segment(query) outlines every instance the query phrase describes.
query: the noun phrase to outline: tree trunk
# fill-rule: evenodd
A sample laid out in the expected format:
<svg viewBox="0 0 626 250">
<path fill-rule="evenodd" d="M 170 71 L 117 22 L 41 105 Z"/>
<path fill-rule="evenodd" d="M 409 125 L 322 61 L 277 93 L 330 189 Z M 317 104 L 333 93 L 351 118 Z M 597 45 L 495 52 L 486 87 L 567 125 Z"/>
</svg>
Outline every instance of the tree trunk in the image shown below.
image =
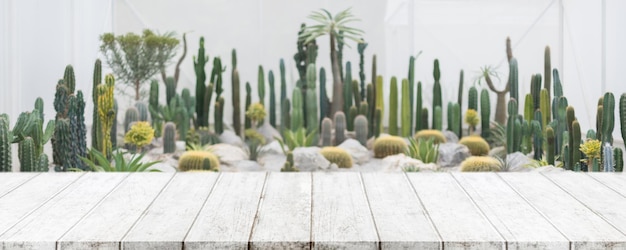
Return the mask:
<svg viewBox="0 0 626 250">
<path fill-rule="evenodd" d="M 330 41 L 331 59 L 333 79 L 333 96 L 332 100 L 331 112 L 330 117 L 334 117 L 334 114 L 338 111 L 344 110 L 343 109 L 344 102 L 343 97 L 343 84 L 342 84 L 337 55 L 335 35 L 331 31 L 330 36 Z"/>
</svg>

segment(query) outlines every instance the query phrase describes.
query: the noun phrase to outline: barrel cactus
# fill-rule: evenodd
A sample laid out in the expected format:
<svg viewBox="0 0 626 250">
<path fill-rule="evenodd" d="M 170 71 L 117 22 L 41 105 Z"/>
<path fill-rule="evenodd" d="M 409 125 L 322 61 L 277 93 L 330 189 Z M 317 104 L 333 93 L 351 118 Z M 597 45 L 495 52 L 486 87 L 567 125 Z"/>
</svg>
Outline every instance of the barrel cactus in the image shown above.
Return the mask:
<svg viewBox="0 0 626 250">
<path fill-rule="evenodd" d="M 432 138 L 433 139 L 435 143 L 445 143 L 446 139 L 442 132 L 439 130 L 433 130 L 425 129 L 427 130 L 422 130 L 415 134 L 414 137 L 417 140 L 422 139 L 427 140 Z"/>
<path fill-rule="evenodd" d="M 488 144 L 486 140 L 479 136 L 474 135 L 472 136 L 463 137 L 459 142 L 459 144 L 465 145 L 473 156 L 483 156 L 488 154 L 490 150 L 489 144 Z"/>
<path fill-rule="evenodd" d="M 341 148 L 337 147 L 325 147 L 320 150 L 320 154 L 324 156 L 326 159 L 332 163 L 336 164 L 340 168 L 351 168 L 353 164 L 352 160 L 352 156 L 345 150 Z"/>
<path fill-rule="evenodd" d="M 464 160 L 461 164 L 460 170 L 463 172 L 495 172 L 500 171 L 502 167 L 501 163 L 497 159 L 487 156 L 473 156 Z"/>
<path fill-rule="evenodd" d="M 381 137 L 376 139 L 373 146 L 374 154 L 376 158 L 383 158 L 392 155 L 394 155 L 406 152 L 408 146 L 407 145 L 403 138 L 396 136 L 389 136 L 385 137 Z"/>
<path fill-rule="evenodd" d="M 181 171 L 199 170 L 212 171 L 219 171 L 220 164 L 218 158 L 213 153 L 206 151 L 186 151 L 180 158 L 178 168 Z"/>
</svg>

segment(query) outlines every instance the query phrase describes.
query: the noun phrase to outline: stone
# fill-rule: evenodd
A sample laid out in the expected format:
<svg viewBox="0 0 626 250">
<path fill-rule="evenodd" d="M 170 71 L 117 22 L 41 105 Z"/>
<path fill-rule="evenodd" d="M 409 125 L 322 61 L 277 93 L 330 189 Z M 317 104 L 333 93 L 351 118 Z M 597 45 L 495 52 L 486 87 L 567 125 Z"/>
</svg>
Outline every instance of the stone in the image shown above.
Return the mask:
<svg viewBox="0 0 626 250">
<path fill-rule="evenodd" d="M 242 147 L 242 148 L 246 146 L 244 142 L 241 137 L 237 136 L 232 130 L 224 130 L 222 134 L 219 135 L 219 137 L 220 143 L 233 145 L 235 146 Z"/>
<path fill-rule="evenodd" d="M 265 121 L 263 125 L 257 128 L 257 132 L 262 135 L 265 139 L 267 144 L 273 142 L 275 137 L 283 139 L 279 131 L 274 128 L 269 122 L 269 119 L 265 119 Z"/>
<path fill-rule="evenodd" d="M 495 147 L 490 150 L 488 155 L 494 157 L 505 158 L 507 153 L 506 150 L 507 149 L 503 146 L 498 146 L 500 147 Z"/>
<path fill-rule="evenodd" d="M 337 147 L 344 149 L 352 156 L 354 164 L 361 164 L 365 163 L 369 161 L 371 157 L 371 154 L 369 150 L 358 142 L 357 140 L 353 139 L 347 139 Z"/>
<path fill-rule="evenodd" d="M 506 157 L 507 167 L 508 165 L 508 171 L 513 172 L 523 172 L 530 171 L 533 169 L 532 165 L 534 164 L 533 159 L 530 158 L 524 154 L 520 152 L 513 152 L 515 153 L 508 154 Z"/>
<path fill-rule="evenodd" d="M 443 133 L 443 134 L 446 139 L 446 142 L 449 143 L 458 143 L 459 139 L 457 135 L 453 132 L 451 131 L 445 130 L 441 132 Z"/>
<path fill-rule="evenodd" d="M 455 167 L 460 165 L 464 160 L 470 156 L 469 149 L 465 146 L 460 144 L 447 142 L 439 144 L 439 166 L 444 168 L 447 167 Z"/>
<path fill-rule="evenodd" d="M 280 144 L 277 140 L 275 140 L 267 144 L 262 147 L 262 153 L 260 154 L 277 154 L 284 155 L 284 152 Z M 288 149 L 286 148 L 284 149 L 288 151 Z"/>
<path fill-rule="evenodd" d="M 212 145 L 208 149 L 219 158 L 221 164 L 233 165 L 237 162 L 249 159 L 248 153 L 243 149 L 237 146 L 232 145 L 223 143 Z"/>
<path fill-rule="evenodd" d="M 285 155 L 281 153 L 281 154 L 260 154 L 257 160 L 260 165 L 268 171 L 270 171 L 279 172 L 283 166 L 286 160 L 286 156 Z"/>
<path fill-rule="evenodd" d="M 437 171 L 439 167 L 433 163 L 426 164 L 421 161 L 407 156 L 403 154 L 399 154 L 386 157 L 382 160 L 383 167 L 382 171 L 389 172 L 400 172 L 406 169 L 415 169 L 420 172 L 425 171 Z"/>
<path fill-rule="evenodd" d="M 327 159 L 322 156 L 319 152 L 321 149 L 317 147 L 301 147 L 294 149 L 293 154 L 294 160 L 294 164 L 301 172 L 312 171 L 324 170 L 329 168 L 331 164 Z"/>
</svg>

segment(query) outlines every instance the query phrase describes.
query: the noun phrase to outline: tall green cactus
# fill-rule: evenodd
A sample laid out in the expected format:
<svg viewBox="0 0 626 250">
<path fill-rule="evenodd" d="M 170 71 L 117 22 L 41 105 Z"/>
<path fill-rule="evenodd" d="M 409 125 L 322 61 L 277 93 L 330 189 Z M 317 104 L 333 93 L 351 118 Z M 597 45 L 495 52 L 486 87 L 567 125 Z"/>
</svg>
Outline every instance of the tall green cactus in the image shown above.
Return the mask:
<svg viewBox="0 0 626 250">
<path fill-rule="evenodd" d="M 65 69 L 63 80 L 66 87 L 67 87 L 68 91 L 69 94 L 73 94 L 75 90 L 75 74 L 72 65 L 67 65 Z"/>
<path fill-rule="evenodd" d="M 356 106 L 353 105 L 349 110 L 347 117 L 347 123 L 346 123 L 348 132 L 349 131 L 354 131 L 354 121 L 357 115 L 358 115 L 358 111 L 356 107 Z"/>
<path fill-rule="evenodd" d="M 455 133 L 460 139 L 462 134 L 461 127 L 461 108 L 459 104 L 457 103 L 450 103 L 452 102 L 448 103 L 448 107 L 449 112 L 448 115 L 449 119 L 449 123 L 448 125 L 451 131 Z"/>
<path fill-rule="evenodd" d="M 292 93 L 292 100 L 291 123 L 291 129 L 294 133 L 295 132 L 304 127 L 303 101 L 302 92 L 299 87 L 295 87 Z"/>
<path fill-rule="evenodd" d="M 367 87 L 367 97 L 368 113 L 367 117 L 369 121 L 369 125 L 368 130 L 369 134 L 368 136 L 370 137 L 374 135 L 374 119 L 375 107 L 373 107 L 375 102 L 374 84 L 368 82 Z"/>
<path fill-rule="evenodd" d="M 541 75 L 539 74 L 535 74 L 537 75 L 533 75 L 531 83 L 531 94 L 533 98 L 533 110 L 540 109 L 540 100 L 541 82 Z"/>
<path fill-rule="evenodd" d="M 329 119 L 330 107 L 330 101 L 327 94 L 326 89 L 326 76 L 325 69 L 322 67 L 319 72 L 319 79 L 320 91 L 319 100 L 320 118 L 328 117 Z"/>
<path fill-rule="evenodd" d="M 475 86 L 471 86 L 468 93 L 468 109 L 471 109 L 478 110 L 478 94 L 477 89 Z"/>
<path fill-rule="evenodd" d="M 361 42 L 357 44 L 357 48 L 359 55 L 359 68 L 360 88 L 360 96 L 361 100 L 366 98 L 365 87 L 365 82 L 364 61 L 364 51 L 369 43 Z"/>
<path fill-rule="evenodd" d="M 377 76 L 376 78 L 375 95 L 376 98 L 374 100 L 376 109 L 380 109 L 380 114 L 379 119 L 382 119 L 384 116 L 384 97 L 383 84 L 383 80 L 382 76 Z M 378 130 L 378 131 L 373 132 L 376 133 L 374 134 L 383 132 L 383 126 L 377 126 Z M 382 121 L 380 121 L 376 119 L 373 120 L 382 124 Z"/>
<path fill-rule="evenodd" d="M 363 115 L 367 118 L 369 115 L 369 106 L 367 102 L 363 101 L 359 106 L 359 111 L 357 112 L 361 115 Z"/>
<path fill-rule="evenodd" d="M 10 122 L 7 114 L 2 114 L 0 117 L 0 172 L 12 172 L 12 167 L 11 163 L 12 159 L 11 154 L 11 144 L 13 139 L 13 135 L 11 130 L 9 129 L 10 125 Z"/>
<path fill-rule="evenodd" d="M 246 82 L 246 90 L 245 109 L 243 110 L 248 110 L 251 104 L 251 87 L 249 82 Z M 250 118 L 247 116 L 245 116 L 244 123 L 244 129 L 250 129 L 252 126 Z"/>
<path fill-rule="evenodd" d="M 415 85 L 415 57 L 411 55 L 409 59 L 409 68 L 408 73 L 409 89 L 408 87 L 409 92 L 410 104 L 409 119 L 410 127 L 413 128 L 413 122 L 414 114 L 415 110 L 413 105 L 415 101 L 415 93 L 413 92 Z"/>
<path fill-rule="evenodd" d="M 124 133 L 127 133 L 130 129 L 131 124 L 134 122 L 140 121 L 139 118 L 139 112 L 137 108 L 133 107 L 130 107 L 126 110 L 124 118 Z"/>
<path fill-rule="evenodd" d="M 69 149 L 72 147 L 71 136 L 71 130 L 70 123 L 69 119 L 64 118 L 56 120 L 56 123 L 54 135 L 55 143 L 59 147 L 63 149 Z M 71 150 L 58 150 L 53 153 L 53 158 L 55 163 L 61 171 L 66 171 L 71 165 L 70 159 L 72 158 L 72 154 Z"/>
<path fill-rule="evenodd" d="M 216 100 L 215 104 L 214 121 L 214 125 L 215 133 L 219 135 L 223 133 L 224 129 L 223 114 L 225 101 L 223 96 L 220 96 L 218 100 Z"/>
<path fill-rule="evenodd" d="M 416 102 L 415 113 L 416 111 L 415 120 L 415 132 L 419 132 L 420 130 L 424 129 L 422 126 L 423 122 L 422 119 L 422 115 L 421 115 L 423 107 L 422 98 L 422 83 L 418 81 L 417 86 Z"/>
<path fill-rule="evenodd" d="M 145 102 L 143 102 L 140 101 L 135 103 L 135 108 L 137 109 L 138 113 L 138 121 L 149 121 L 149 117 L 148 106 Z"/>
<path fill-rule="evenodd" d="M 259 65 L 258 70 L 257 91 L 259 99 L 259 102 L 264 105 L 265 105 L 265 82 L 264 71 L 262 65 Z"/>
<path fill-rule="evenodd" d="M 434 64 L 434 68 L 433 75 L 435 82 L 434 81 L 433 92 L 433 104 L 432 109 L 435 110 L 435 107 L 442 107 L 442 96 L 440 80 L 440 72 L 439 63 L 438 59 L 435 59 Z M 433 120 L 433 127 L 435 127 L 434 121 L 436 120 Z"/>
<path fill-rule="evenodd" d="M 374 120 L 371 122 L 375 124 L 374 125 L 373 127 L 375 139 L 379 137 L 382 130 L 382 112 L 380 108 L 377 108 L 374 113 Z"/>
<path fill-rule="evenodd" d="M 519 102 L 520 101 L 519 96 L 519 84 L 518 77 L 519 79 L 518 72 L 518 66 L 517 68 L 518 63 L 516 59 L 517 58 L 511 58 L 509 63 L 510 65 L 509 75 L 509 79 L 508 81 L 510 84 L 510 97 L 515 99 L 515 100 Z"/>
<path fill-rule="evenodd" d="M 222 67 L 221 58 L 219 57 L 214 57 L 213 63 L 213 67 L 211 73 L 210 83 L 214 85 L 214 90 L 216 94 L 216 98 L 215 99 L 216 101 L 220 98 L 223 91 L 222 85 L 223 81 L 222 74 L 225 70 L 226 69 Z"/>
<path fill-rule="evenodd" d="M 149 100 L 149 105 L 148 109 L 152 119 L 152 127 L 155 128 L 159 127 L 162 122 L 158 117 L 159 116 L 155 115 L 158 111 L 159 101 L 158 103 L 159 93 L 159 88 L 158 81 L 154 80 L 151 81 Z M 157 136 L 162 132 L 155 129 L 155 133 Z"/>
<path fill-rule="evenodd" d="M 18 145 L 18 156 L 20 164 L 20 172 L 38 172 L 39 168 L 40 168 L 39 163 L 39 155 L 35 151 L 34 143 L 33 138 L 29 137 L 25 137 Z"/>
<path fill-rule="evenodd" d="M 176 93 L 176 82 L 174 77 L 167 77 L 165 81 L 166 91 L 166 103 L 170 103 L 173 98 L 175 97 Z M 205 93 L 203 92 L 198 92 L 198 90 L 196 87 L 196 94 L 199 96 L 197 97 L 204 96 L 199 94 L 200 93 Z M 203 87 L 203 91 L 205 91 L 204 89 Z"/>
<path fill-rule="evenodd" d="M 614 150 L 615 169 L 616 172 L 623 172 L 623 164 L 624 166 L 623 157 L 623 152 L 621 148 L 617 147 L 615 147 Z"/>
<path fill-rule="evenodd" d="M 346 138 L 345 136 L 346 124 L 346 118 L 343 112 L 339 111 L 340 112 L 335 113 L 333 121 L 334 121 L 335 133 L 335 140 L 334 144 L 337 145 L 341 144 Z"/>
<path fill-rule="evenodd" d="M 533 141 L 534 159 L 537 160 L 541 160 L 543 153 L 543 142 L 544 136 L 543 138 L 542 121 L 542 116 L 543 116 L 540 110 L 536 110 L 534 116 L 534 120 L 529 124 L 531 125 L 530 129 L 532 133 L 533 137 Z"/>
<path fill-rule="evenodd" d="M 97 87 L 102 81 L 102 65 L 100 59 L 96 59 L 93 75 L 92 94 L 93 109 L 92 113 L 93 117 L 92 119 L 91 142 L 91 148 L 95 148 L 99 151 L 102 151 L 99 147 L 100 143 L 98 141 L 99 136 L 100 128 L 99 130 L 100 123 L 98 113 L 98 109 L 97 105 L 98 95 Z"/>
<path fill-rule="evenodd" d="M 283 136 L 286 131 L 290 130 L 291 125 L 291 120 L 290 109 L 291 105 L 289 99 L 284 99 L 286 100 L 280 100 L 282 101 L 281 112 L 281 134 L 283 134 Z"/>
<path fill-rule="evenodd" d="M 516 134 L 516 124 L 518 114 L 518 110 L 517 101 L 513 98 L 511 98 L 508 103 L 508 115 L 507 130 L 506 149 L 509 154 L 514 152 L 519 151 L 519 145 L 515 145 L 518 135 L 521 139 L 521 135 Z"/>
<path fill-rule="evenodd" d="M 232 77 L 231 81 L 232 85 L 232 94 L 233 116 L 233 128 L 236 135 L 241 136 L 242 134 L 241 114 L 240 87 L 240 82 L 238 70 L 239 69 L 233 68 L 232 73 Z M 233 48 L 233 58 L 236 58 L 235 50 Z"/>
<path fill-rule="evenodd" d="M 163 130 L 162 136 L 163 146 L 163 152 L 164 154 L 171 153 L 175 152 L 176 148 L 176 125 L 172 122 L 168 122 L 164 125 Z"/>
<path fill-rule="evenodd" d="M 550 47 L 546 45 L 544 52 L 544 88 L 547 89 L 548 97 L 549 100 L 550 98 L 550 92 L 552 80 L 552 74 L 551 76 L 552 70 L 551 64 Z"/>
<path fill-rule="evenodd" d="M 313 133 L 313 141 L 317 142 L 319 137 L 318 136 L 318 132 L 319 120 L 317 110 L 317 104 L 316 106 L 317 97 L 315 92 L 315 88 L 311 88 L 310 85 L 306 92 L 306 112 L 307 120 L 306 118 L 307 126 L 307 134 Z M 309 64 L 309 67 L 315 65 L 313 64 Z"/>
<path fill-rule="evenodd" d="M 542 127 L 545 127 L 544 128 L 550 123 L 551 119 L 551 103 L 548 90 L 544 88 L 544 89 L 541 90 L 540 95 L 540 108 L 542 115 Z"/>
<path fill-rule="evenodd" d="M 359 87 L 359 83 L 357 80 L 353 80 L 352 83 L 351 83 L 354 103 L 353 104 L 354 106 L 358 106 L 361 102 L 360 92 Z"/>
<path fill-rule="evenodd" d="M 464 81 L 464 72 L 462 69 L 460 72 L 459 81 L 457 103 L 459 106 L 459 110 L 463 109 L 462 105 L 463 101 Z M 477 110 L 477 92 L 475 89 L 474 96 L 475 100 L 474 101 L 475 107 L 472 109 Z M 462 124 L 463 120 L 461 116 L 459 116 L 458 119 L 458 125 L 455 125 L 462 129 Z M 462 137 L 462 133 L 459 133 L 458 136 L 460 138 Z M 458 115 L 462 115 L 460 111 Z"/>
<path fill-rule="evenodd" d="M 555 132 L 557 139 L 555 149 L 557 150 L 556 154 L 561 153 L 561 150 L 566 143 L 567 145 L 567 140 L 563 139 L 563 135 L 568 127 L 568 123 L 566 117 L 566 111 L 568 104 L 566 97 L 560 96 L 557 101 L 555 106 L 556 106 L 556 114 L 557 126 Z M 555 87 L 558 83 L 555 76 Z"/>
<path fill-rule="evenodd" d="M 489 93 L 487 89 L 482 89 L 481 94 L 480 102 L 481 122 L 481 135 L 483 138 L 487 138 L 491 135 L 490 128 L 490 121 L 491 107 Z"/>
<path fill-rule="evenodd" d="M 421 127 L 423 129 L 427 129 L 429 128 L 428 123 L 428 116 L 429 118 L 428 110 L 427 108 L 423 108 L 421 112 L 421 118 L 422 122 Z"/>
<path fill-rule="evenodd" d="M 402 133 L 401 133 L 403 137 L 410 137 L 412 129 L 411 126 L 411 111 L 409 83 L 408 79 L 402 79 L 402 91 L 401 120 L 401 129 Z"/>
<path fill-rule="evenodd" d="M 324 117 L 321 124 L 321 129 L 322 145 L 323 147 L 332 146 L 332 127 L 333 123 L 331 119 L 327 117 Z"/>
<path fill-rule="evenodd" d="M 433 129 L 442 131 L 443 130 L 442 119 L 442 110 L 441 106 L 436 106 L 433 112 Z"/>
<path fill-rule="evenodd" d="M 113 102 L 113 111 L 112 124 L 109 132 L 110 136 L 111 145 L 112 147 L 116 147 L 118 145 L 117 142 L 117 133 L 118 123 L 117 114 L 119 113 L 118 110 L 118 104 L 116 99 L 114 99 Z"/>
<path fill-rule="evenodd" d="M 352 91 L 352 77 L 351 68 L 351 64 L 348 60 L 348 62 L 346 62 L 345 73 L 345 78 L 343 82 L 343 107 L 344 113 L 348 113 L 350 108 L 353 104 Z"/>
<path fill-rule="evenodd" d="M 396 77 L 392 77 L 391 79 L 389 97 L 389 114 L 388 131 L 390 135 L 398 135 L 398 127 L 397 123 L 398 119 L 397 117 L 398 111 L 398 92 L 397 79 Z"/>
<path fill-rule="evenodd" d="M 619 107 L 619 113 L 620 119 L 621 133 L 623 141 L 624 142 L 626 143 L 626 93 L 624 93 L 620 96 Z"/>
<path fill-rule="evenodd" d="M 613 145 L 613 133 L 614 127 L 615 121 L 614 123 L 615 101 L 614 96 L 611 92 L 607 92 L 604 96 L 603 103 L 603 110 L 602 133 L 602 141 L 603 145 L 607 143 Z"/>
<path fill-rule="evenodd" d="M 555 165 L 555 137 L 554 130 L 551 126 L 547 126 L 546 130 L 545 131 L 545 137 L 547 142 L 546 155 L 546 159 L 548 163 L 548 164 Z"/>
<path fill-rule="evenodd" d="M 194 69 L 196 76 L 196 96 L 198 105 L 196 107 L 197 127 L 205 127 L 209 125 L 208 118 L 208 110 L 205 110 L 210 102 L 210 99 L 206 101 L 207 86 L 205 85 L 206 79 L 205 65 L 209 61 L 209 57 L 205 55 L 204 42 L 204 37 L 201 37 L 199 43 L 198 56 L 193 56 L 194 65 Z"/>
<path fill-rule="evenodd" d="M 356 138 L 361 144 L 361 145 L 366 146 L 368 137 L 368 121 L 365 115 L 359 115 L 355 118 L 354 123 L 354 127 Z"/>
<path fill-rule="evenodd" d="M 268 77 L 270 95 L 269 104 L 269 120 L 271 125 L 276 128 L 277 124 L 276 123 L 276 100 L 274 79 L 274 75 L 272 70 L 269 70 Z"/>
<path fill-rule="evenodd" d="M 573 143 L 571 148 L 570 146 L 571 154 L 571 158 L 572 170 L 576 171 L 580 171 L 580 165 L 581 153 L 579 149 L 580 148 L 581 140 L 581 130 L 579 122 L 575 119 L 572 123 L 572 132 L 571 134 L 573 138 L 571 140 Z"/>
</svg>

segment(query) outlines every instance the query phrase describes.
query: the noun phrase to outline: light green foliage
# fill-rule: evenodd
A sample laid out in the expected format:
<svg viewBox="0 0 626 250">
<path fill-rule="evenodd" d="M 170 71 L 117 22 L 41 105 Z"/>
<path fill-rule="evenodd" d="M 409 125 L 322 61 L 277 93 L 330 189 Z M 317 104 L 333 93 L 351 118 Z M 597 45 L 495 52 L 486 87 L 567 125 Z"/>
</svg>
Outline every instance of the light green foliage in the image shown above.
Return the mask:
<svg viewBox="0 0 626 250">
<path fill-rule="evenodd" d="M 199 170 L 208 171 L 219 171 L 220 167 L 219 159 L 213 153 L 206 151 L 186 151 L 180 158 L 178 168 L 181 171 L 195 171 Z"/>
<path fill-rule="evenodd" d="M 145 154 L 137 155 L 133 155 L 128 161 L 125 156 L 126 153 L 119 150 L 111 154 L 111 156 L 113 163 L 108 160 L 102 153 L 92 148 L 88 158 L 82 157 L 81 158 L 90 168 L 92 171 L 99 172 L 147 172 L 145 171 L 154 172 L 161 172 L 160 170 L 154 169 L 148 169 L 152 166 L 160 162 L 161 161 L 145 162 L 141 162 Z M 69 169 L 73 171 L 82 171 L 79 169 Z"/>
<path fill-rule="evenodd" d="M 403 153 L 407 152 L 407 145 L 403 138 L 396 136 L 389 136 L 385 137 L 380 137 L 375 140 L 373 148 L 375 158 L 383 158 L 392 155 Z"/>
<path fill-rule="evenodd" d="M 340 168 L 351 168 L 353 164 L 352 157 L 347 151 L 341 148 L 335 147 L 325 147 L 321 149 L 320 154 L 326 158 L 326 159 L 332 163 L 336 164 Z"/>
<path fill-rule="evenodd" d="M 419 139 L 417 140 L 413 138 L 409 138 L 409 144 L 406 153 L 406 155 L 412 158 L 417 159 L 425 163 L 437 163 L 439 155 L 439 144 L 435 143 L 432 138 L 428 139 Z"/>
<path fill-rule="evenodd" d="M 488 144 L 486 140 L 479 136 L 471 136 L 463 137 L 459 142 L 459 144 L 465 145 L 470 151 L 471 155 L 476 156 L 483 156 L 488 154 L 490 150 L 489 144 Z"/>
<path fill-rule="evenodd" d="M 131 126 L 130 130 L 126 133 L 124 138 L 124 142 L 135 146 L 140 149 L 147 145 L 151 143 L 154 137 L 154 130 L 148 122 L 140 121 Z"/>
<path fill-rule="evenodd" d="M 502 166 L 500 162 L 496 159 L 488 156 L 473 156 L 464 160 L 461 164 L 461 172 L 494 172 L 501 171 Z"/>
<path fill-rule="evenodd" d="M 422 139 L 424 140 L 433 139 L 436 144 L 442 143 L 446 143 L 446 138 L 440 130 L 430 130 L 426 129 L 420 131 L 414 135 L 415 140 L 419 140 Z"/>
<path fill-rule="evenodd" d="M 278 141 L 284 151 L 285 146 L 291 151 L 298 147 L 308 147 L 316 145 L 316 142 L 313 140 L 315 135 L 314 133 L 307 133 L 305 128 L 301 128 L 294 132 L 292 131 L 286 131 L 284 135 L 284 140 L 277 137 L 273 138 Z M 283 152 L 286 154 L 288 152 Z"/>
</svg>

